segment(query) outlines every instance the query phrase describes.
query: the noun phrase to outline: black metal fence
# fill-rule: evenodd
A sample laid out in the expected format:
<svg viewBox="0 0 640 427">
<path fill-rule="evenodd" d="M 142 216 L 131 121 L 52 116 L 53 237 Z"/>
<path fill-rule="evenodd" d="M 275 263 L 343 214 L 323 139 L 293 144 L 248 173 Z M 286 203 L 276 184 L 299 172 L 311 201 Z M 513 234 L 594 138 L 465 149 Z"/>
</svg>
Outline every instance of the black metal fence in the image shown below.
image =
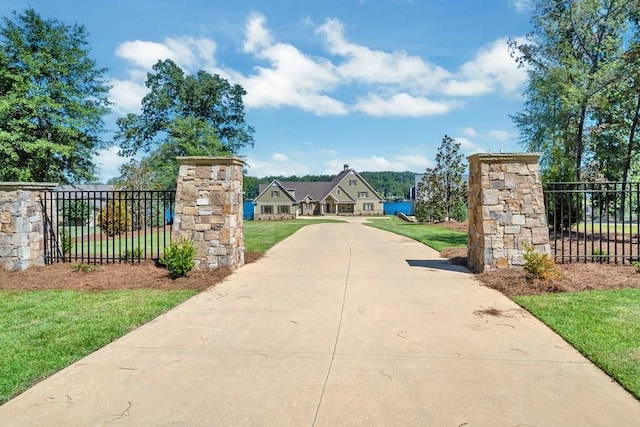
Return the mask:
<svg viewBox="0 0 640 427">
<path fill-rule="evenodd" d="M 45 236 L 44 248 L 46 265 L 61 261 L 73 261 L 97 264 L 119 262 L 137 263 L 146 259 L 158 259 L 167 245 L 171 243 L 171 226 L 174 215 L 175 191 L 56 191 L 45 194 L 41 202 L 44 216 Z"/>
<path fill-rule="evenodd" d="M 551 250 L 556 262 L 566 263 L 579 262 L 593 262 L 627 264 L 640 260 L 640 240 L 638 236 L 640 229 L 640 182 L 627 183 L 615 182 L 591 183 L 584 182 L 576 183 L 554 183 L 543 183 L 546 210 L 548 219 Z"/>
</svg>

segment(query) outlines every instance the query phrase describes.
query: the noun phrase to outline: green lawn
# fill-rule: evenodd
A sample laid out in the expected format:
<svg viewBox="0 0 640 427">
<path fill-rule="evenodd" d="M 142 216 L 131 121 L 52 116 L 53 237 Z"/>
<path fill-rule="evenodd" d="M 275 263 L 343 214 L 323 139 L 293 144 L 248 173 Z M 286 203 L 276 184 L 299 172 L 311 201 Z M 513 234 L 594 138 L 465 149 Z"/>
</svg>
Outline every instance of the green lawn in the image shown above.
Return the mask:
<svg viewBox="0 0 640 427">
<path fill-rule="evenodd" d="M 466 247 L 468 242 L 468 237 L 467 233 L 452 230 L 442 227 L 430 225 L 406 222 L 394 216 L 393 217 L 375 218 L 368 219 L 368 221 L 364 224 L 377 228 L 412 238 L 438 251 L 442 250 L 449 247 Z"/>
<path fill-rule="evenodd" d="M 638 226 L 633 224 L 611 224 L 594 222 L 592 225 L 591 222 L 582 223 L 576 224 L 572 226 L 572 231 L 590 234 L 594 233 L 597 234 L 612 234 L 616 233 L 620 235 L 624 232 L 625 235 L 637 234 L 638 230 Z"/>
<path fill-rule="evenodd" d="M 0 404 L 31 386 L 34 382 L 63 368 L 139 326 L 196 294 L 190 290 L 168 291 L 145 289 L 97 292 L 57 291 L 0 291 L 0 368 Z"/>
<path fill-rule="evenodd" d="M 625 289 L 623 290 L 597 291 L 588 291 L 576 293 L 550 294 L 531 296 L 518 296 L 513 299 L 554 330 L 578 350 L 615 379 L 638 398 L 640 397 L 640 289 Z"/>
<path fill-rule="evenodd" d="M 123 237 L 118 236 L 110 237 L 102 236 L 103 240 L 91 241 L 87 240 L 85 241 L 79 240 L 72 244 L 70 253 L 72 257 L 76 254 L 86 256 L 84 257 L 115 255 L 116 257 L 129 255 L 137 250 L 141 251 L 140 256 L 144 258 L 146 251 L 147 258 L 158 258 L 163 251 L 165 246 L 170 245 L 170 234 L 168 230 L 166 233 L 162 232 L 138 233 L 134 231 L 133 236 Z"/>
<path fill-rule="evenodd" d="M 297 220 L 275 221 L 244 221 L 245 246 L 245 250 L 248 251 L 263 253 L 281 241 L 293 234 L 301 228 L 307 225 L 323 223 L 339 223 L 344 221 L 325 219 L 301 219 Z"/>
</svg>

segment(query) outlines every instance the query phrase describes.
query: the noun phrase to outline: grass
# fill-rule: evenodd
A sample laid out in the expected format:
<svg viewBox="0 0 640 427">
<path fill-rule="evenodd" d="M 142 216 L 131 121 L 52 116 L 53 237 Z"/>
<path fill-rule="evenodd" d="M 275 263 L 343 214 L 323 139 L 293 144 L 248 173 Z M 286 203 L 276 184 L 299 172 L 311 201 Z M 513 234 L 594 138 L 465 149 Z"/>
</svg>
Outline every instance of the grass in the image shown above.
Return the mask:
<svg viewBox="0 0 640 427">
<path fill-rule="evenodd" d="M 150 320 L 194 295 L 197 291 L 167 291 L 145 289 L 96 292 L 60 291 L 0 291 L 0 378 L 0 404 L 31 386 L 40 379 L 52 374 Z"/>
<path fill-rule="evenodd" d="M 143 258 L 144 258 L 146 248 L 147 257 L 152 258 L 157 258 L 170 243 L 170 235 L 168 229 L 167 232 L 151 232 L 147 233 L 134 231 L 132 236 L 120 237 L 116 236 L 112 237 L 102 236 L 102 240 L 92 241 L 79 241 L 72 244 L 70 253 L 72 257 L 76 254 L 90 257 L 94 256 L 109 255 L 123 256 L 126 254 L 139 249 Z"/>
<path fill-rule="evenodd" d="M 554 293 L 532 296 L 518 296 L 513 299 L 554 330 L 573 346 L 638 398 L 640 398 L 640 322 L 640 289 L 626 289 L 622 290 L 592 291 L 559 294 Z"/>
<path fill-rule="evenodd" d="M 321 219 L 304 219 L 300 220 L 272 221 L 244 221 L 245 247 L 246 251 L 263 253 L 281 241 L 293 234 L 301 228 L 307 225 L 323 223 L 339 223 L 344 222 L 339 220 Z"/>
<path fill-rule="evenodd" d="M 377 228 L 412 238 L 438 251 L 451 247 L 466 247 L 468 242 L 468 233 L 452 230 L 442 227 L 424 224 L 406 222 L 396 217 L 386 217 L 384 218 L 371 218 L 364 224 Z"/>
<path fill-rule="evenodd" d="M 620 235 L 624 232 L 625 235 L 638 234 L 638 226 L 633 224 L 613 224 L 594 222 L 592 225 L 591 222 L 582 222 L 572 226 L 572 231 L 577 232 L 591 234 L 616 234 Z"/>
</svg>

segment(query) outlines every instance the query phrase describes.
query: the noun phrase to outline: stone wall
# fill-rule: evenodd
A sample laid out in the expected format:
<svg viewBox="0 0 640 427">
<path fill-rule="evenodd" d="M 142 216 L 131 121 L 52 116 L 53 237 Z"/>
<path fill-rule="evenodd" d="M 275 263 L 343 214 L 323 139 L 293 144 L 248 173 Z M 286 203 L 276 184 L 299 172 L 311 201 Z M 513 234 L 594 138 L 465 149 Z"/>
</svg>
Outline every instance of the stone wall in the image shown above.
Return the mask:
<svg viewBox="0 0 640 427">
<path fill-rule="evenodd" d="M 196 250 L 196 268 L 216 268 L 220 266 L 227 266 L 233 269 L 244 265 L 243 205 L 242 188 L 244 162 L 237 158 L 197 157 L 178 157 L 179 166 L 179 174 L 177 186 L 175 213 L 172 238 L 174 241 L 183 237 L 193 240 Z"/>
<path fill-rule="evenodd" d="M 0 186 L 0 268 L 11 270 L 24 270 L 32 266 L 44 265 L 44 225 L 42 208 L 40 204 L 40 198 L 43 191 L 50 191 L 58 184 L 40 183 L 24 183 L 2 182 Z"/>
<path fill-rule="evenodd" d="M 544 198 L 538 163 L 540 153 L 526 153 L 524 154 L 478 154 L 468 157 L 470 173 L 469 180 L 469 212 L 468 216 L 469 228 L 468 265 L 473 271 L 480 272 L 523 265 L 524 261 L 523 255 L 528 245 L 533 245 L 537 252 L 550 253 L 549 236 L 544 202 Z"/>
</svg>

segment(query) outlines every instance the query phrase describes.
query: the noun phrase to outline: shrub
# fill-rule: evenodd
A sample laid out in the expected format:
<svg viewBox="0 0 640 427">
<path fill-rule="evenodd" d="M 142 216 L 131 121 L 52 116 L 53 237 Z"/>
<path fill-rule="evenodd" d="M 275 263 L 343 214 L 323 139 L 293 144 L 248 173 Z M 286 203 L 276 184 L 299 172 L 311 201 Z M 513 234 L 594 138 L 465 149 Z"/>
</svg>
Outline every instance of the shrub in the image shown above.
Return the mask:
<svg viewBox="0 0 640 427">
<path fill-rule="evenodd" d="M 67 225 L 85 225 L 89 223 L 93 211 L 93 207 L 85 201 L 81 200 L 65 200 L 63 203 L 63 214 L 64 220 Z"/>
<path fill-rule="evenodd" d="M 525 246 L 526 251 L 524 257 L 525 262 L 523 267 L 527 272 L 530 278 L 545 280 L 549 280 L 558 279 L 561 275 L 559 270 L 555 264 L 553 258 L 548 254 L 535 252 L 535 247 L 532 245 Z"/>
<path fill-rule="evenodd" d="M 61 250 L 62 248 L 63 255 L 66 255 L 70 253 L 72 248 L 72 239 L 70 231 L 66 229 L 62 228 L 60 234 Z"/>
<path fill-rule="evenodd" d="M 84 264 L 80 262 L 76 263 L 71 266 L 72 271 L 77 272 L 82 272 L 86 273 L 95 271 L 97 270 L 97 266 L 90 264 Z"/>
<path fill-rule="evenodd" d="M 124 201 L 116 200 L 108 203 L 106 207 L 102 210 L 98 219 L 98 224 L 103 232 L 108 236 L 113 236 L 127 231 L 131 229 L 132 217 L 130 210 L 127 208 L 127 204 Z"/>
<path fill-rule="evenodd" d="M 135 249 L 126 250 L 125 254 L 121 254 L 120 259 L 123 260 L 139 259 L 143 257 L 143 253 L 141 248 L 133 248 Z"/>
<path fill-rule="evenodd" d="M 163 265 L 169 270 L 170 276 L 173 279 L 184 276 L 195 267 L 195 263 L 194 259 L 196 250 L 192 241 L 183 237 L 178 241 L 165 248 L 163 255 L 159 260 L 159 264 Z"/>
</svg>

